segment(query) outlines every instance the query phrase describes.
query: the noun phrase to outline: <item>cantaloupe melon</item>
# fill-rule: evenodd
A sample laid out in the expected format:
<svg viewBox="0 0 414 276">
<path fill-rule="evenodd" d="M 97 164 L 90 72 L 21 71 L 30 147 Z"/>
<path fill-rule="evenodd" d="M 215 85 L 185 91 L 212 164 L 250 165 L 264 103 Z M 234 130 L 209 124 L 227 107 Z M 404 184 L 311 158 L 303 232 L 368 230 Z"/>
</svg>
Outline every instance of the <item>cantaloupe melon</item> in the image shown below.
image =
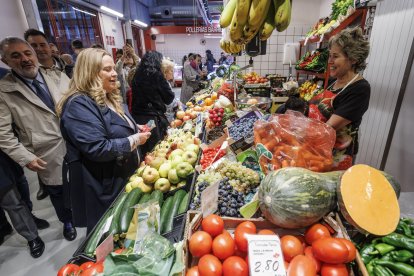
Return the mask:
<svg viewBox="0 0 414 276">
<path fill-rule="evenodd" d="M 381 171 L 367 165 L 359 164 L 347 169 L 342 176 L 337 193 L 340 209 L 346 220 L 360 231 L 364 233 L 368 233 L 380 236 L 387 235 L 395 230 L 399 221 L 400 215 L 400 210 L 397 197 L 390 183 Z"/>
</svg>

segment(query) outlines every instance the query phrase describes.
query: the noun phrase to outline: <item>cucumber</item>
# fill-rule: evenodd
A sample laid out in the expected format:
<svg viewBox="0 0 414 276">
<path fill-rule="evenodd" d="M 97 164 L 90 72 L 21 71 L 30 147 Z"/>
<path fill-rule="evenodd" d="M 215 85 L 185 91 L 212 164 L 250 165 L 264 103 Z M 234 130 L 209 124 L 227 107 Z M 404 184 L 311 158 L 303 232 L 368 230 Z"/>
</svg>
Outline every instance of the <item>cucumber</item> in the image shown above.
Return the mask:
<svg viewBox="0 0 414 276">
<path fill-rule="evenodd" d="M 173 203 L 173 196 L 169 197 L 168 197 L 162 206 L 160 216 L 160 225 L 161 223 L 160 232 L 161 234 L 165 233 L 166 223 L 168 219 L 169 214 L 172 209 Z"/>
<path fill-rule="evenodd" d="M 132 217 L 134 213 L 134 209 L 132 208 L 131 207 L 137 204 L 143 194 L 142 190 L 140 188 L 136 188 L 129 192 L 123 207 L 122 210 L 119 221 L 120 228 L 120 232 L 122 233 L 126 233 L 128 231 L 129 225 L 132 219 Z"/>
<path fill-rule="evenodd" d="M 84 252 L 87 255 L 92 257 L 95 255 L 94 251 L 95 251 L 97 247 L 101 237 L 99 236 L 99 232 L 100 234 L 102 228 L 104 227 L 107 220 L 113 213 L 113 208 L 109 208 L 104 215 L 100 220 L 94 230 L 94 231 L 89 238 L 89 239 L 85 247 Z"/>
<path fill-rule="evenodd" d="M 166 218 L 166 219 L 164 226 L 163 224 L 165 233 L 170 232 L 172 229 L 173 223 L 173 219 L 177 214 L 178 209 L 181 202 L 187 193 L 183 190 L 179 190 L 174 194 L 173 199 L 173 204 L 171 210 Z"/>
<path fill-rule="evenodd" d="M 124 203 L 126 201 L 128 194 L 129 193 L 124 192 L 120 197 L 115 204 L 113 208 L 113 217 L 110 228 L 109 229 L 108 234 L 113 234 L 113 235 L 121 233 L 120 232 L 119 218 L 122 212 Z"/>
<path fill-rule="evenodd" d="M 151 199 L 155 199 L 158 200 L 160 208 L 160 210 L 164 201 L 163 194 L 160 190 L 154 190 L 151 194 Z"/>
<path fill-rule="evenodd" d="M 187 193 L 182 200 L 179 206 L 177 213 L 177 215 L 179 215 L 187 211 L 189 197 L 189 193 Z"/>
<path fill-rule="evenodd" d="M 151 198 L 152 200 L 151 194 L 149 193 L 145 193 L 141 198 L 138 203 L 138 204 L 142 204 L 148 202 Z"/>
</svg>

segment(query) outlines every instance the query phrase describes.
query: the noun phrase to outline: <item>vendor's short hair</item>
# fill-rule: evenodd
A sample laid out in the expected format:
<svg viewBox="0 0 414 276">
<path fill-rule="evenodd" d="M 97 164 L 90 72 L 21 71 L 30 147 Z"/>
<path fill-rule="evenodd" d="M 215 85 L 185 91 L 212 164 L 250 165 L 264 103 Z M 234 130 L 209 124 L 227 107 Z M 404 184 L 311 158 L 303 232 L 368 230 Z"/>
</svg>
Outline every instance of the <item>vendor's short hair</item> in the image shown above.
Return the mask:
<svg viewBox="0 0 414 276">
<path fill-rule="evenodd" d="M 72 47 L 75 49 L 82 49 L 84 48 L 83 45 L 82 41 L 80 40 L 73 40 L 71 43 Z"/>
</svg>

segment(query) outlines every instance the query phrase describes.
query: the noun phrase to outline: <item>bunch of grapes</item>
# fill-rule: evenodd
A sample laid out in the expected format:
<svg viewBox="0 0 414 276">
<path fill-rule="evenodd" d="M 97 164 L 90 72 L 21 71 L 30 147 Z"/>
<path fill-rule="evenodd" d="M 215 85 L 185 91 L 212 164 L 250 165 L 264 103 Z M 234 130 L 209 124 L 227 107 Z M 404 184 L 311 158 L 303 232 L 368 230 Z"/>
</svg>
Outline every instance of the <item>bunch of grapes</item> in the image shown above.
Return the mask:
<svg viewBox="0 0 414 276">
<path fill-rule="evenodd" d="M 190 209 L 192 210 L 196 210 L 200 209 L 201 205 L 201 193 L 210 185 L 208 182 L 204 181 L 197 183 L 195 195 L 190 205 Z"/>
<path fill-rule="evenodd" d="M 209 110 L 209 120 L 213 122 L 215 126 L 219 126 L 223 123 L 224 109 L 222 108 L 216 108 L 218 107 Z"/>
<path fill-rule="evenodd" d="M 220 173 L 223 177 L 227 177 L 229 180 L 229 184 L 236 190 L 243 193 L 247 193 L 253 188 L 254 188 L 260 184 L 260 177 L 258 173 L 248 168 L 244 167 L 241 163 L 225 160 L 217 167 L 216 171 Z"/>
<path fill-rule="evenodd" d="M 244 195 L 241 191 L 236 191 L 233 187 L 229 182 L 229 179 L 226 177 L 220 181 L 219 186 L 218 195 L 219 193 L 218 206 L 218 213 L 220 216 L 241 217 L 239 210 L 245 203 L 244 200 Z"/>
</svg>

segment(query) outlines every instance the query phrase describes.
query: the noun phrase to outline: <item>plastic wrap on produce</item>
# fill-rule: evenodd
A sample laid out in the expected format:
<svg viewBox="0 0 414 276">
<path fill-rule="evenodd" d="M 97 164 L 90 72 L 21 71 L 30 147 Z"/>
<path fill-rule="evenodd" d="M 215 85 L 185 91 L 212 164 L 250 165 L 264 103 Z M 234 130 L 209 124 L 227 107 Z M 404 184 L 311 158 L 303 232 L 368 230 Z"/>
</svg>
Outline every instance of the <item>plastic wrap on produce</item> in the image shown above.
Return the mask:
<svg viewBox="0 0 414 276">
<path fill-rule="evenodd" d="M 284 167 L 303 167 L 318 172 L 323 172 L 330 171 L 333 163 L 332 150 L 335 143 L 336 134 L 334 129 L 324 123 L 306 117 L 302 114 L 298 112 L 289 110 L 284 114 L 279 114 L 271 116 L 267 121 L 263 120 L 258 120 L 254 125 L 254 141 L 262 170 L 266 173 Z"/>
</svg>

